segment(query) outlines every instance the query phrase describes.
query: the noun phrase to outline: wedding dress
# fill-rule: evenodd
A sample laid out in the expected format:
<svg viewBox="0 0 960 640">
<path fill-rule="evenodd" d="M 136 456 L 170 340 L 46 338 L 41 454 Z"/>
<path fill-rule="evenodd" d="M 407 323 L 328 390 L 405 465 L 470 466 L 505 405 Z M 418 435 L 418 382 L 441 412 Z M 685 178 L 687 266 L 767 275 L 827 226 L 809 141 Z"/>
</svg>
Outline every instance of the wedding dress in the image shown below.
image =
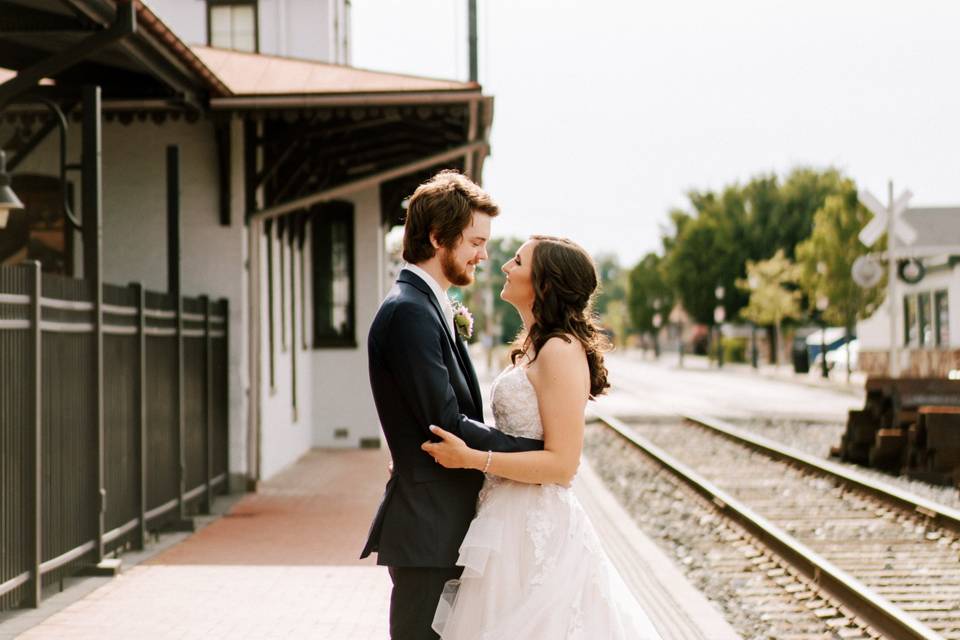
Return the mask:
<svg viewBox="0 0 960 640">
<path fill-rule="evenodd" d="M 448 582 L 437 608 L 432 628 L 445 640 L 599 640 L 657 640 L 661 638 L 602 549 L 597 534 L 571 488 L 554 485 L 531 485 L 487 475 L 478 499 L 477 513 L 462 543 L 458 563 L 465 568 L 460 579 Z M 492 401 L 497 429 L 513 435 L 543 439 L 536 393 L 523 368 L 509 366 L 493 382 Z"/>
</svg>

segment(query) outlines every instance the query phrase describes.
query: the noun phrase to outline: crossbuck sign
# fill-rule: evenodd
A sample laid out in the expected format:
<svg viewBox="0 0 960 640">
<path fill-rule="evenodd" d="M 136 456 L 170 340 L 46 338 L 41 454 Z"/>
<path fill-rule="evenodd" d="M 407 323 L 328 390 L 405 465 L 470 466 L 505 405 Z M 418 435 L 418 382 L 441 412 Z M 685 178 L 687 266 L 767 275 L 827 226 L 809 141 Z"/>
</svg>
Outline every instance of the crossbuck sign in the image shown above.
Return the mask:
<svg viewBox="0 0 960 640">
<path fill-rule="evenodd" d="M 863 205 L 874 214 L 874 218 L 862 229 L 858 236 L 860 240 L 865 246 L 869 247 L 876 243 L 883 234 L 892 226 L 893 232 L 901 242 L 907 245 L 911 244 L 916 240 L 917 234 L 916 230 L 901 217 L 913 195 L 909 190 L 904 190 L 889 208 L 885 206 L 872 194 L 864 189 L 859 191 L 858 198 Z M 892 223 L 888 218 L 891 214 L 893 218 Z M 888 238 L 888 245 L 892 240 Z"/>
<path fill-rule="evenodd" d="M 895 304 L 898 299 L 897 290 L 897 255 L 895 247 L 898 239 L 905 245 L 911 245 L 917 238 L 917 231 L 901 217 L 913 195 L 909 190 L 905 190 L 894 200 L 892 182 L 888 186 L 888 206 L 882 205 L 878 199 L 866 190 L 861 190 L 858 194 L 859 201 L 874 214 L 874 218 L 865 226 L 858 236 L 865 246 L 869 247 L 876 243 L 883 234 L 887 233 L 887 251 L 888 275 L 887 310 L 890 326 L 889 338 L 888 371 L 890 377 L 897 378 L 900 374 L 897 322 L 898 314 L 895 310 Z"/>
</svg>

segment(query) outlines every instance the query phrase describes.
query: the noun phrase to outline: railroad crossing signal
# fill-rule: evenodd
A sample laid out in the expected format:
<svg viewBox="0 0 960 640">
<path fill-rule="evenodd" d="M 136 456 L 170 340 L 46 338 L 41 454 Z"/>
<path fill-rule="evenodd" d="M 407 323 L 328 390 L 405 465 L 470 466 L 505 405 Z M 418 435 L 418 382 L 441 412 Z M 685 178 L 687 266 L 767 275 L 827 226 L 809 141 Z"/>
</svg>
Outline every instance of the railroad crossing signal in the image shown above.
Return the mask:
<svg viewBox="0 0 960 640">
<path fill-rule="evenodd" d="M 917 231 L 901 217 L 913 195 L 909 190 L 904 190 L 889 208 L 885 206 L 874 196 L 868 191 L 863 189 L 858 192 L 858 198 L 863 205 L 874 214 L 874 218 L 862 229 L 858 236 L 860 240 L 865 246 L 869 247 L 876 243 L 887 230 L 890 225 L 898 239 L 906 245 L 912 244 L 917 238 Z M 893 220 L 892 226 L 888 218 L 892 214 Z"/>
</svg>

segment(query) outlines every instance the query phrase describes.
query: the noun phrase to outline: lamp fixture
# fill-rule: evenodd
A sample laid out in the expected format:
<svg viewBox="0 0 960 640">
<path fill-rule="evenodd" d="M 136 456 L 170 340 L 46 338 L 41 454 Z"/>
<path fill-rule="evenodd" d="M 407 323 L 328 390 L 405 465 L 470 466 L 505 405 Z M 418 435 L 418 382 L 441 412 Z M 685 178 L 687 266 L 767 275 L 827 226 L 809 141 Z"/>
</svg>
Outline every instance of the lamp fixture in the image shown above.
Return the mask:
<svg viewBox="0 0 960 640">
<path fill-rule="evenodd" d="M 11 178 L 6 169 L 6 155 L 4 151 L 0 149 L 0 229 L 6 228 L 10 210 L 24 208 L 23 203 L 15 193 L 10 186 L 11 182 Z"/>
</svg>

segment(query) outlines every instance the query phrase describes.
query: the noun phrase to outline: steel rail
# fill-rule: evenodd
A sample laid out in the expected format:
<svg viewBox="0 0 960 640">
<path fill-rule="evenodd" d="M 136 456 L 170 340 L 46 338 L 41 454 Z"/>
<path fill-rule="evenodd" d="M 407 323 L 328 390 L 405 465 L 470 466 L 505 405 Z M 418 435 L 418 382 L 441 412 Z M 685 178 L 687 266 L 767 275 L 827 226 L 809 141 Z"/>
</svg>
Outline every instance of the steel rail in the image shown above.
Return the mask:
<svg viewBox="0 0 960 640">
<path fill-rule="evenodd" d="M 834 600 L 842 603 L 861 620 L 884 636 L 905 640 L 943 640 L 942 636 L 803 544 L 732 496 L 634 431 L 622 421 L 593 409 L 593 415 L 655 462 L 710 501 L 728 518 L 734 521 L 814 583 Z"/>
<path fill-rule="evenodd" d="M 960 511 L 937 503 L 839 465 L 816 457 L 709 416 L 685 414 L 683 418 L 719 435 L 776 459 L 794 464 L 804 469 L 839 481 L 848 487 L 861 491 L 904 510 L 918 513 L 926 517 L 933 523 L 960 536 Z"/>
</svg>

